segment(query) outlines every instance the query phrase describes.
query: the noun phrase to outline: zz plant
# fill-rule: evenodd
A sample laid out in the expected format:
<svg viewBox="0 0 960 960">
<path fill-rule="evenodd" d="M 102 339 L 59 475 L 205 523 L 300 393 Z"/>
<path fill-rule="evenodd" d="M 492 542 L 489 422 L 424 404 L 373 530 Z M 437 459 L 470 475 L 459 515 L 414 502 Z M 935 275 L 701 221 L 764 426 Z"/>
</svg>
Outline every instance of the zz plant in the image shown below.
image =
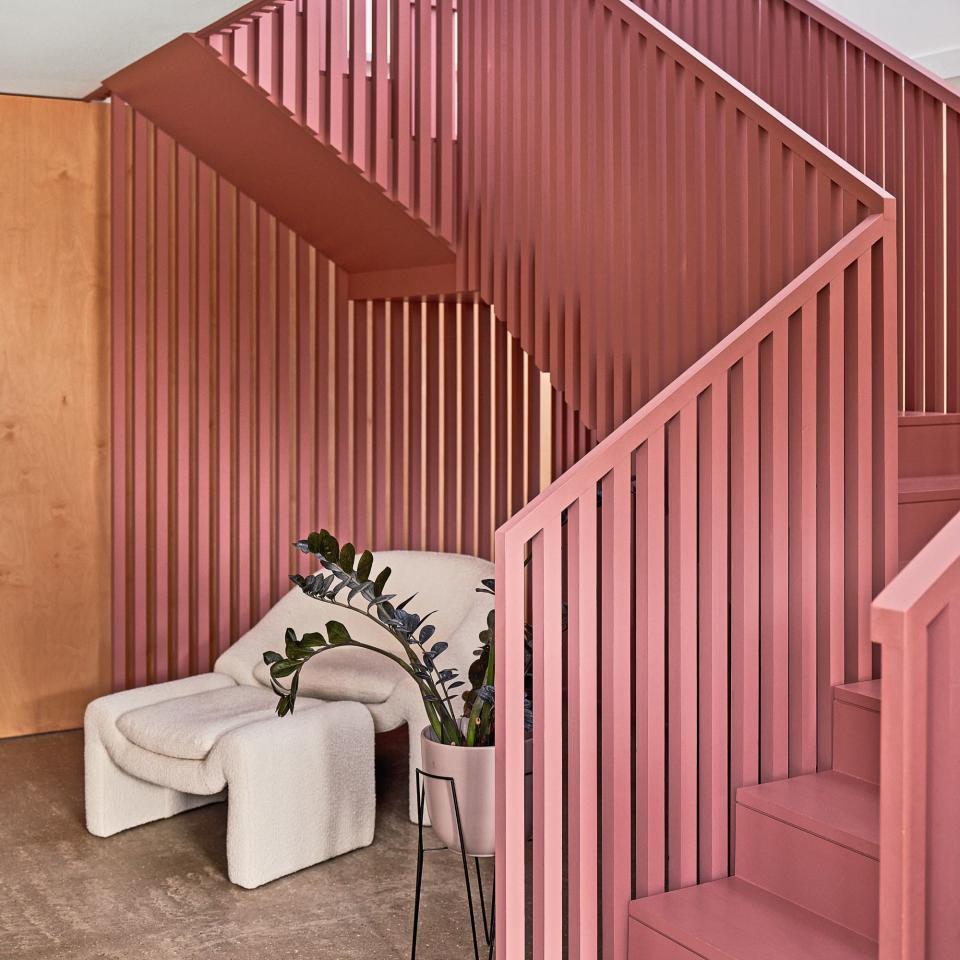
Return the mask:
<svg viewBox="0 0 960 960">
<path fill-rule="evenodd" d="M 321 572 L 307 576 L 292 574 L 289 579 L 306 595 L 323 603 L 361 613 L 397 640 L 398 652 L 393 653 L 356 640 L 343 623 L 335 619 L 327 620 L 325 632 L 307 632 L 298 637 L 291 627 L 285 631 L 285 655 L 270 650 L 263 654 L 264 662 L 269 666 L 273 690 L 278 696 L 277 712 L 282 717 L 295 709 L 301 668 L 313 657 L 330 649 L 347 646 L 369 650 L 395 662 L 417 683 L 434 736 L 443 744 L 464 746 L 471 738 L 463 733 L 453 704 L 458 695 L 452 692 L 465 685 L 453 668 L 441 668 L 436 662 L 449 645 L 441 639 L 431 643 L 436 627 L 426 622 L 432 614 L 421 616 L 408 609 L 412 596 L 396 603 L 396 595 L 385 592 L 391 571 L 388 566 L 372 579 L 373 554 L 367 549 L 357 558 L 355 548 L 350 542 L 341 547 L 335 537 L 325 529 L 293 544 L 297 549 L 318 559 Z M 278 682 L 290 677 L 287 688 Z"/>
</svg>

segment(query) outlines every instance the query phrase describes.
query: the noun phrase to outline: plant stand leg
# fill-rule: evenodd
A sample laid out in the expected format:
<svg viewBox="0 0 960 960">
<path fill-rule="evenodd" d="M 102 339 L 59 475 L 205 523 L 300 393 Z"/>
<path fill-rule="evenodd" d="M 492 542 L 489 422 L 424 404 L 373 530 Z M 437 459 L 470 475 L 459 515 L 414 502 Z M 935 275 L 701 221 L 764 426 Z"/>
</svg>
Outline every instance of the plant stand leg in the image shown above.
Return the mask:
<svg viewBox="0 0 960 960">
<path fill-rule="evenodd" d="M 481 960 L 473 896 L 473 889 L 463 835 L 462 822 L 455 784 L 452 778 L 433 775 L 418 769 L 415 771 L 418 821 L 418 847 L 411 955 L 411 960 L 416 960 L 422 885 L 424 854 L 449 849 L 445 847 L 424 848 L 423 839 L 425 800 L 425 788 L 421 779 L 427 777 L 447 781 L 450 785 L 460 845 L 460 853 L 467 899 L 474 953 L 474 960 Z M 489 948 L 488 958 L 492 958 L 494 949 L 493 936 L 493 905 L 491 904 L 489 921 L 483 890 L 479 859 L 474 857 L 474 862 L 482 914 L 484 939 Z"/>
</svg>

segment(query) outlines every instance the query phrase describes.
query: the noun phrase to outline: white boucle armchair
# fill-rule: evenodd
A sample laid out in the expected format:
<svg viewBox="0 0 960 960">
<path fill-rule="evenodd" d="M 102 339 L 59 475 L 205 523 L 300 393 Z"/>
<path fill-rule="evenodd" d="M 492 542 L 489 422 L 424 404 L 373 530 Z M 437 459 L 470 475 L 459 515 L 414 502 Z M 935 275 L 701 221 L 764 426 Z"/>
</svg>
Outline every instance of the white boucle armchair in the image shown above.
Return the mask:
<svg viewBox="0 0 960 960">
<path fill-rule="evenodd" d="M 374 576 L 387 565 L 392 569 L 386 591 L 403 599 L 416 593 L 409 609 L 422 615 L 435 611 L 429 622 L 436 626 L 435 640 L 445 640 L 450 645 L 438 661 L 441 667 L 457 668 L 464 681 L 493 603 L 491 596 L 475 591 L 483 579 L 494 577 L 494 563 L 469 555 L 412 551 L 385 551 L 375 554 Z M 416 683 L 395 663 L 373 652 L 349 647 L 324 650 L 304 666 L 299 681 L 299 695 L 327 701 L 353 701 L 363 704 L 372 716 L 376 732 L 385 732 L 406 724 L 409 731 L 409 816 L 416 823 L 417 809 L 414 771 L 420 764 L 420 733 L 427 720 Z M 276 603 L 252 629 L 220 656 L 214 667 L 215 673 L 226 674 L 240 684 L 270 686 L 269 670 L 261 658 L 266 650 L 284 651 L 284 631 L 290 626 L 299 634 L 324 628 L 328 620 L 340 620 L 358 641 L 397 653 L 395 640 L 359 611 L 353 612 L 309 598 L 296 588 Z"/>
</svg>

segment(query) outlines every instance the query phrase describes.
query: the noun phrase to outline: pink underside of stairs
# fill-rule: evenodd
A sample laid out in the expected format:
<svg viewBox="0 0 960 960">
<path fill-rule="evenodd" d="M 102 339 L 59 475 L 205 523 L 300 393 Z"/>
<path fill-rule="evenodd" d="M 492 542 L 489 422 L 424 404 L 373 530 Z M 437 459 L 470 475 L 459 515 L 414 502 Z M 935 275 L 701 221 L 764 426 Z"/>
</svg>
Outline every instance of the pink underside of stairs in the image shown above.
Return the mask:
<svg viewBox="0 0 960 960">
<path fill-rule="evenodd" d="M 834 688 L 834 770 L 739 789 L 736 800 L 736 840 L 733 877 L 635 901 L 630 910 L 630 960 L 681 960 L 698 957 L 704 960 L 857 960 L 877 957 L 879 882 L 879 728 L 881 681 L 875 680 Z"/>
</svg>

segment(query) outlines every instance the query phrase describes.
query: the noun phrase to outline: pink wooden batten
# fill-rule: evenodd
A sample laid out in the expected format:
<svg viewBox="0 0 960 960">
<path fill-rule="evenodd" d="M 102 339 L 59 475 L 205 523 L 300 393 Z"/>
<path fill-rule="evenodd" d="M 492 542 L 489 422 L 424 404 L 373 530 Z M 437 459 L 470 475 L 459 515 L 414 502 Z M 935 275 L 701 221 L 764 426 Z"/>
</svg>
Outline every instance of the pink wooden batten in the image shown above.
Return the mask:
<svg viewBox="0 0 960 960">
<path fill-rule="evenodd" d="M 115 95 L 112 102 L 112 342 L 113 678 L 117 689 L 206 671 L 220 651 L 254 623 L 286 588 L 286 575 L 298 561 L 288 546 L 302 532 L 323 526 L 371 547 L 439 549 L 492 556 L 494 527 L 522 506 L 584 450 L 590 439 L 555 391 L 545 391 L 540 372 L 488 306 L 470 297 L 451 302 L 348 300 L 344 273 Z M 565 437 L 554 447 L 553 428 Z"/>
<path fill-rule="evenodd" d="M 458 74 L 454 47 L 458 16 L 456 0 L 275 0 L 248 5 L 196 34 L 267 93 L 298 122 L 339 151 L 351 163 L 450 243 L 456 236 L 458 166 L 457 131 Z"/>
<path fill-rule="evenodd" d="M 960 94 L 945 82 L 812 0 L 768 0 L 722 3 L 711 0 L 639 0 L 644 9 L 899 199 L 898 245 L 901 282 L 898 305 L 900 346 L 899 393 L 902 410 L 960 412 Z"/>
<path fill-rule="evenodd" d="M 633 7 L 613 0 L 585 0 L 563 10 L 532 3 L 539 32 L 523 32 L 525 14 L 508 2 L 464 3 L 463 243 L 466 281 L 495 298 L 508 322 L 602 437 L 638 401 L 659 393 L 497 532 L 498 625 L 505 646 L 498 659 L 498 947 L 508 959 L 524 957 L 528 939 L 538 960 L 556 955 L 566 917 L 571 957 L 626 957 L 629 900 L 727 875 L 732 870 L 732 804 L 738 786 L 829 768 L 831 760 L 830 686 L 873 676 L 868 604 L 896 565 L 896 228 L 892 198 Z M 526 877 L 523 816 L 522 645 L 516 642 L 529 618 L 534 636 L 534 838 L 532 878 Z M 546 603 L 558 593 L 568 615 L 565 630 Z M 523 909 L 527 882 L 533 887 L 532 930 Z M 713 176 L 704 176 L 702 155 L 720 158 Z M 565 758 L 554 755 L 557 737 L 569 745 Z"/>
<path fill-rule="evenodd" d="M 948 523 L 875 600 L 872 609 L 872 636 L 882 646 L 884 672 L 881 717 L 881 779 L 880 960 L 945 960 L 956 956 L 960 937 L 960 916 L 956 908 L 960 892 L 960 832 L 955 808 L 960 791 L 960 627 L 960 515 Z"/>
</svg>

